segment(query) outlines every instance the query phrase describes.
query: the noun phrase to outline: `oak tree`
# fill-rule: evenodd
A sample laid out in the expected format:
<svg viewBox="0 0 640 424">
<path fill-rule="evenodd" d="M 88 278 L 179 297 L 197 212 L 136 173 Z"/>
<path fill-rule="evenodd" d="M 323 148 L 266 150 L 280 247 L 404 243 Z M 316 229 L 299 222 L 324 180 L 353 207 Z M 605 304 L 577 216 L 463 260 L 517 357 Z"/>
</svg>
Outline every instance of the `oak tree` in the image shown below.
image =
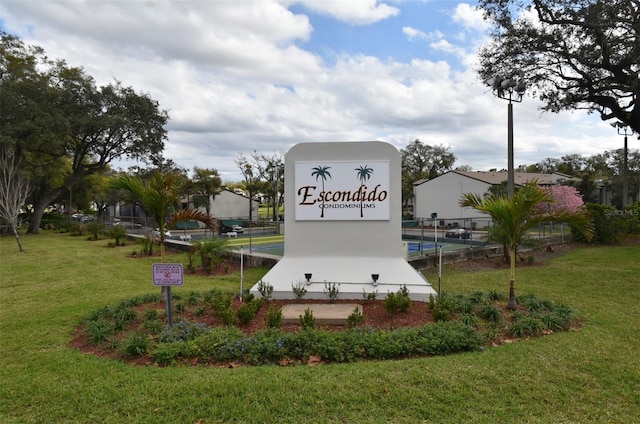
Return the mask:
<svg viewBox="0 0 640 424">
<path fill-rule="evenodd" d="M 640 41 L 637 36 L 640 25 L 640 0 L 479 0 L 479 7 L 484 10 L 485 18 L 493 24 L 492 40 L 481 49 L 479 75 L 485 81 L 497 75 L 523 80 L 532 88 L 532 92 L 544 102 L 544 110 L 554 112 L 580 109 L 598 113 L 603 120 L 612 120 L 640 134 Z"/>
<path fill-rule="evenodd" d="M 1 33 L 0 52 L 0 149 L 14 153 L 22 165 L 34 190 L 32 195 L 33 211 L 28 232 L 37 233 L 44 210 L 62 194 L 89 175 L 103 171 L 114 160 L 125 157 L 143 161 L 162 152 L 166 135 L 167 112 L 160 109 L 158 103 L 147 94 L 136 91 L 117 82 L 98 87 L 93 79 L 81 68 L 68 66 L 63 60 L 51 61 L 41 48 L 25 45 L 21 40 L 6 33 Z"/>
</svg>

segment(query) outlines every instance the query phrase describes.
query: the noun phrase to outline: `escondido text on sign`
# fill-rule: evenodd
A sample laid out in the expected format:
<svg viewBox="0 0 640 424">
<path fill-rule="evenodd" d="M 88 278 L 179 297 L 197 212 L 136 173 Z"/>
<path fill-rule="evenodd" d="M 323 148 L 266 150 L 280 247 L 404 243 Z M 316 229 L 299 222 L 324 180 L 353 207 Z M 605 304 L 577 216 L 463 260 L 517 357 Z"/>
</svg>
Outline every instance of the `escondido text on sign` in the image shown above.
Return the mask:
<svg viewBox="0 0 640 424">
<path fill-rule="evenodd" d="M 363 160 L 356 162 L 349 161 L 317 162 L 300 161 L 295 163 L 295 220 L 390 220 L 390 162 L 377 160 L 371 161 Z"/>
</svg>

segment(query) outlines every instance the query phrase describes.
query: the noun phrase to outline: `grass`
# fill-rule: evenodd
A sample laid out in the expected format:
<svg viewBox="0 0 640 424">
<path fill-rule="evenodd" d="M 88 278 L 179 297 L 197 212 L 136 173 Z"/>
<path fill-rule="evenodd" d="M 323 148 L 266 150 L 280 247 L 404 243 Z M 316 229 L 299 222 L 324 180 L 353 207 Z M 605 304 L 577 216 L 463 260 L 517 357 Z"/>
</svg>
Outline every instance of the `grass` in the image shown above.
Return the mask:
<svg viewBox="0 0 640 424">
<path fill-rule="evenodd" d="M 592 247 L 579 249 L 546 265 L 517 269 L 516 292 L 529 292 L 574 307 L 585 320 L 583 329 L 491 348 L 484 352 L 397 361 L 366 362 L 312 367 L 243 367 L 234 369 L 195 367 L 138 367 L 83 354 L 68 347 L 73 328 L 87 313 L 127 298 L 159 290 L 151 284 L 151 259 L 127 259 L 130 248 L 106 248 L 107 241 L 88 242 L 83 238 L 47 233 L 23 238 L 26 252 L 20 255 L 14 238 L 0 238 L 0 399 L 0 422 L 7 423 L 145 423 L 298 422 L 319 423 L 342 422 L 413 422 L 632 423 L 640 418 L 640 280 L 640 264 L 637 247 Z M 465 272 L 445 267 L 441 286 L 448 292 L 507 290 L 508 271 Z M 185 285 L 175 291 L 239 290 L 238 274 L 215 279 L 185 275 Z M 267 269 L 245 270 L 245 286 L 257 281 Z"/>
</svg>

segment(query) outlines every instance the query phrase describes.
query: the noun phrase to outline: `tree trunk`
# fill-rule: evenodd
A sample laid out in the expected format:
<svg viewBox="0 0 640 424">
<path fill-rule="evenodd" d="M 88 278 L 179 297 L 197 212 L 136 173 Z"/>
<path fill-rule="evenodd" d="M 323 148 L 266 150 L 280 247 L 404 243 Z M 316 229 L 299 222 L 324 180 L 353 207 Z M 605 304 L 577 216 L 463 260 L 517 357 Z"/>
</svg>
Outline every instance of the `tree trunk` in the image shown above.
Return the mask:
<svg viewBox="0 0 640 424">
<path fill-rule="evenodd" d="M 34 206 L 33 214 L 31 216 L 29 225 L 27 231 L 28 234 L 38 234 L 42 218 L 44 214 L 45 209 L 57 198 L 64 188 L 60 188 L 55 190 L 50 191 L 41 196 Z"/>
<path fill-rule="evenodd" d="M 515 247 L 511 247 L 510 252 L 510 277 L 509 296 L 507 308 L 511 310 L 517 310 L 517 304 L 515 296 L 515 287 L 514 289 L 515 281 L 516 254 Z"/>
<path fill-rule="evenodd" d="M 38 234 L 41 222 L 46 206 L 42 203 L 34 205 L 33 215 L 31 215 L 29 225 L 27 231 L 28 234 Z"/>
<path fill-rule="evenodd" d="M 24 252 L 22 244 L 18 233 L 17 228 L 15 225 L 12 225 L 12 229 L 16 239 L 19 249 L 20 252 Z"/>
</svg>

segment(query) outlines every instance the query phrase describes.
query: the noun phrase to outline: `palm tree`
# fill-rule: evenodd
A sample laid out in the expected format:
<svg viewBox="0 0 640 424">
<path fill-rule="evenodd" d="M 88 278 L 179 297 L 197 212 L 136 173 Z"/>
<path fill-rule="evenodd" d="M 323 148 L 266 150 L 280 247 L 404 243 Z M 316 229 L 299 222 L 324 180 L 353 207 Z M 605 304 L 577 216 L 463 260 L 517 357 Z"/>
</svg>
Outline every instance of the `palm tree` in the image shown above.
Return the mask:
<svg viewBox="0 0 640 424">
<path fill-rule="evenodd" d="M 552 221 L 569 223 L 589 241 L 593 235 L 594 227 L 591 217 L 584 211 L 572 212 L 561 211 L 549 212 L 542 211 L 538 207 L 541 203 L 554 201 L 548 193 L 539 188 L 535 180 L 524 185 L 511 197 L 504 195 L 489 195 L 482 197 L 473 193 L 467 193 L 463 195 L 459 203 L 463 207 L 472 207 L 491 216 L 504 235 L 506 243 L 510 253 L 510 278 L 508 308 L 514 311 L 517 307 L 514 288 L 515 282 L 516 247 L 526 235 L 529 229 L 542 223 Z"/>
<path fill-rule="evenodd" d="M 364 185 L 367 180 L 369 180 L 374 171 L 374 170 L 370 168 L 369 169 L 367 164 L 363 168 L 362 164 L 360 167 L 355 169 L 356 172 L 358 170 L 357 175 L 361 183 L 361 185 Z M 360 201 L 360 211 L 361 219 L 363 216 L 363 198 L 364 196 L 362 194 Z"/>
<path fill-rule="evenodd" d="M 152 176 L 149 181 L 145 181 L 138 177 L 129 175 L 122 175 L 113 182 L 113 188 L 129 192 L 136 200 L 140 202 L 149 214 L 153 217 L 159 230 L 161 262 L 165 263 L 165 229 L 172 226 L 181 221 L 194 220 L 202 222 L 215 233 L 215 221 L 207 214 L 197 210 L 182 210 L 175 212 L 181 201 L 182 176 L 175 172 L 162 173 L 157 170 Z M 162 286 L 162 298 L 166 300 L 166 287 Z"/>
<path fill-rule="evenodd" d="M 324 194 L 324 181 L 325 181 L 327 177 L 331 177 L 330 173 L 327 171 L 332 167 L 324 166 L 320 166 L 312 168 L 312 172 L 311 176 L 315 176 L 317 182 L 318 178 L 322 178 L 322 190 L 323 194 Z M 325 200 L 324 195 L 323 195 L 322 199 L 322 203 L 321 218 L 325 217 L 324 216 L 324 206 Z"/>
</svg>

